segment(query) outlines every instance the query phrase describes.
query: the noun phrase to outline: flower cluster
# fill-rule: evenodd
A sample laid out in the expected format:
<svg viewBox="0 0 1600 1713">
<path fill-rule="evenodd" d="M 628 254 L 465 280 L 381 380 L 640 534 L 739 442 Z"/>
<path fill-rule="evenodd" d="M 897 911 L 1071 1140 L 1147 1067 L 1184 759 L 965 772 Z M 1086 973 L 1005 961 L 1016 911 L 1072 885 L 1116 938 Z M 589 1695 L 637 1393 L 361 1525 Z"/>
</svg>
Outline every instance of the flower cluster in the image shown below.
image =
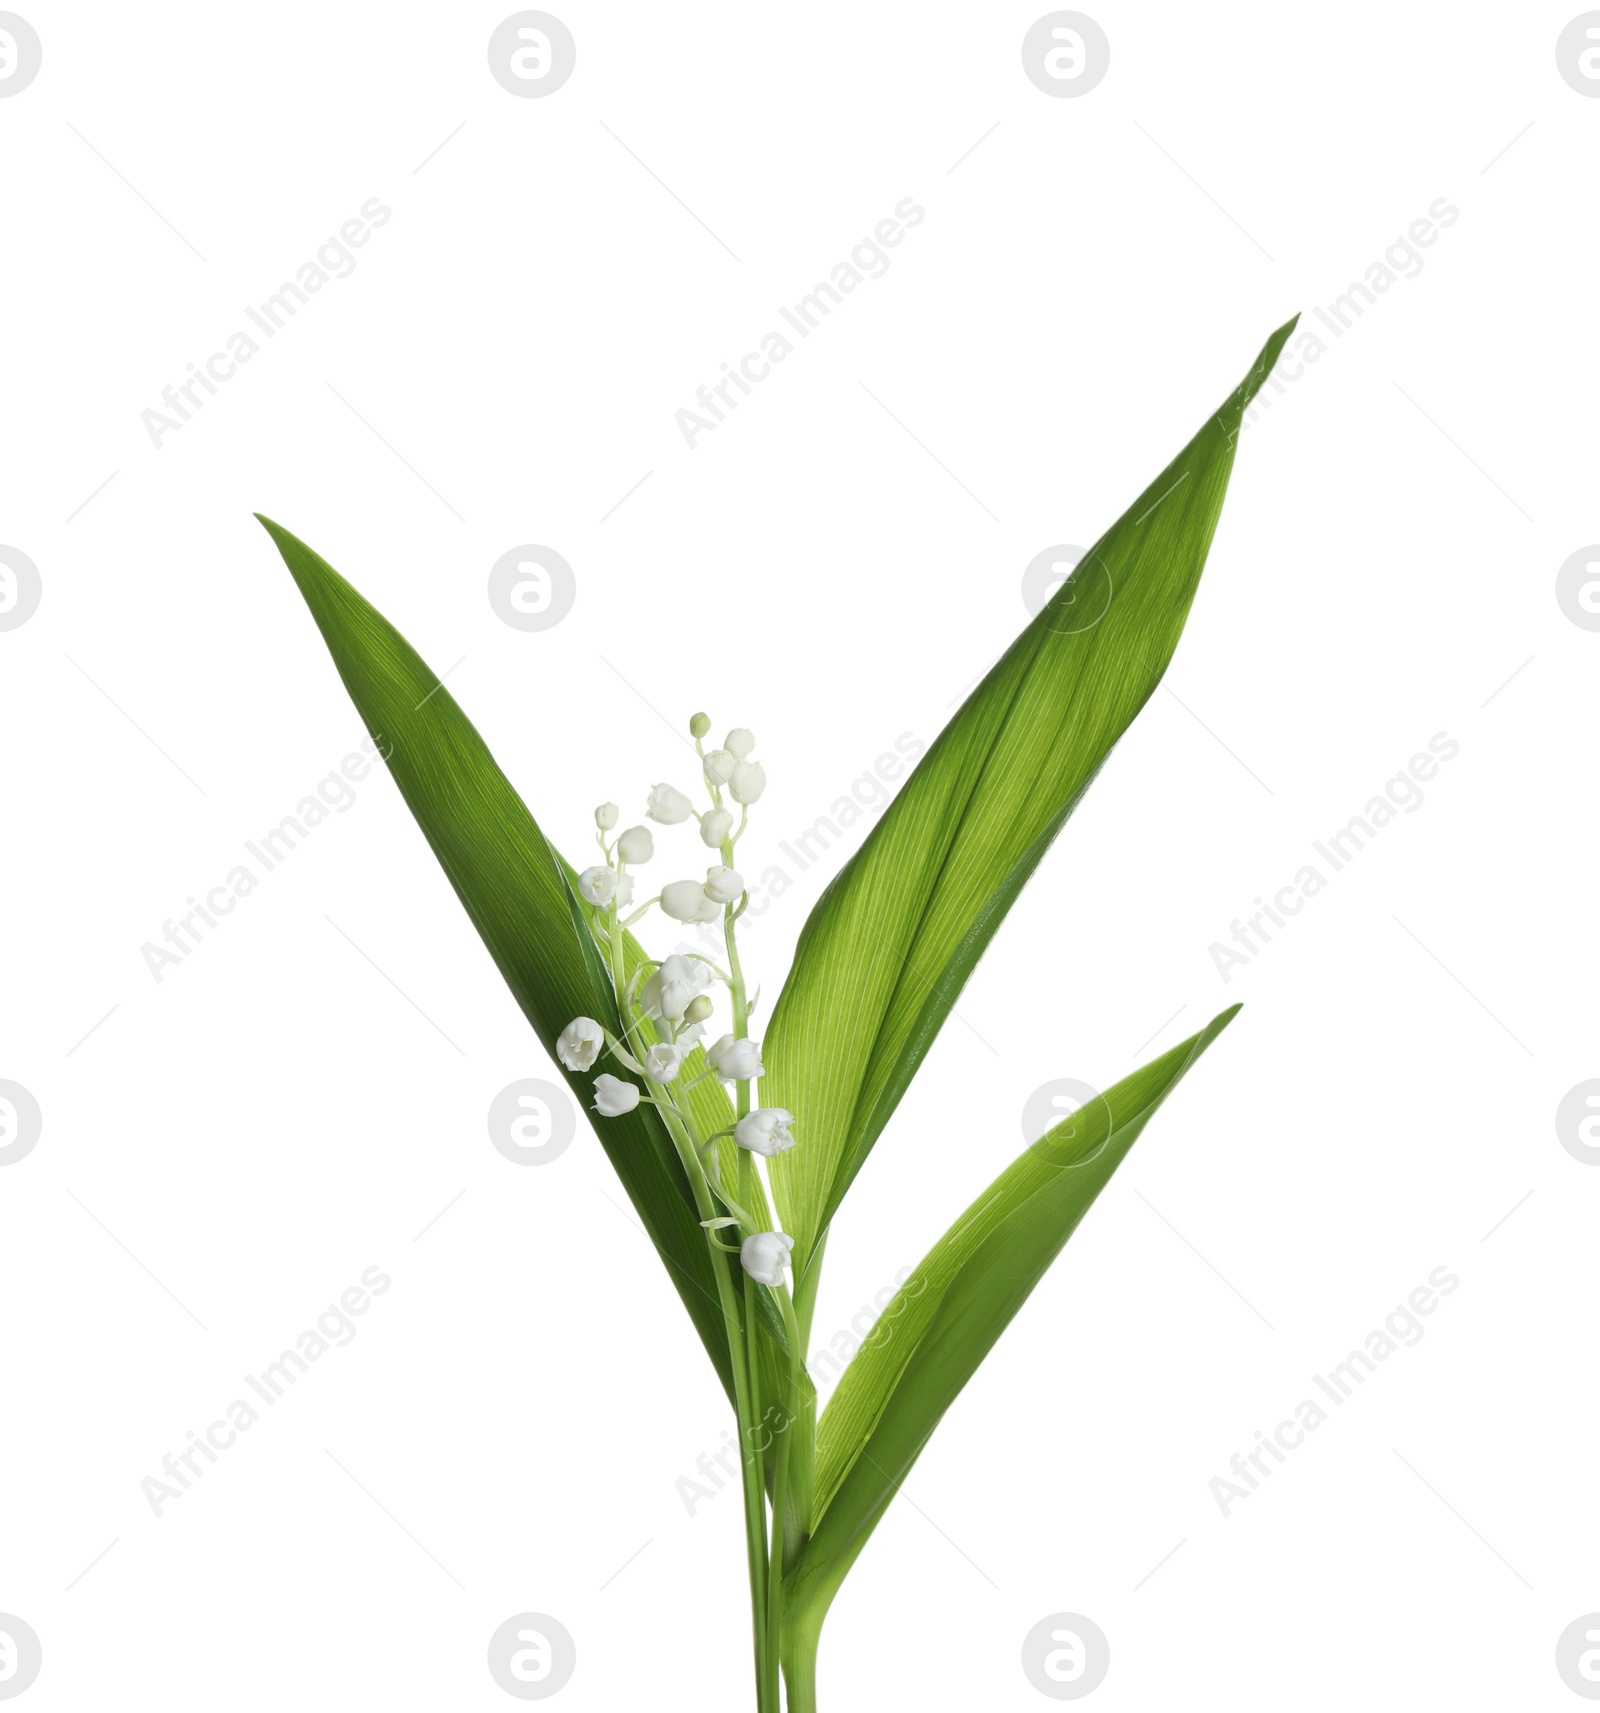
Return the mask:
<svg viewBox="0 0 1600 1713">
<path fill-rule="evenodd" d="M 618 1001 L 620 1036 L 588 1016 L 573 1019 L 557 1038 L 556 1053 L 570 1072 L 588 1072 L 606 1052 L 638 1081 L 603 1072 L 594 1079 L 594 1110 L 604 1118 L 617 1118 L 647 1103 L 659 1108 L 697 1191 L 709 1242 L 724 1249 L 715 1232 L 732 1224 L 744 1233 L 736 1251 L 750 1280 L 781 1289 L 793 1240 L 782 1232 L 762 1230 L 719 1176 L 715 1145 L 729 1135 L 739 1152 L 741 1199 L 747 1199 L 754 1157 L 770 1158 L 794 1145 L 792 1112 L 753 1104 L 755 1087 L 765 1074 L 759 1042 L 749 1036 L 750 1011 L 737 947 L 736 924 L 749 903 L 744 881 L 734 864 L 735 848 L 746 829 L 749 809 L 766 790 L 765 769 L 753 757 L 755 738 L 745 727 L 729 730 L 720 748 L 705 750 L 710 718 L 700 712 L 689 722 L 710 803 L 703 809 L 671 783 L 655 783 L 647 796 L 645 818 L 663 828 L 695 821 L 702 844 L 718 857 L 701 879 L 670 880 L 629 915 L 634 896 L 634 870 L 655 858 L 655 835 L 643 822 L 615 833 L 621 810 L 609 801 L 595 810 L 596 838 L 604 861 L 577 875 L 577 894 L 595 910 L 590 922 L 608 963 Z M 724 922 L 728 970 L 701 955 L 675 953 L 659 962 L 631 956 L 628 930 L 654 906 L 678 924 Z M 733 1090 L 736 1122 L 709 1136 L 701 1136 L 688 1098 L 689 1090 L 711 1077 Z M 688 1078 L 683 1071 L 716 1009 L 712 994 L 716 986 L 726 989 L 733 1027 L 704 1049 L 705 1069 Z"/>
</svg>

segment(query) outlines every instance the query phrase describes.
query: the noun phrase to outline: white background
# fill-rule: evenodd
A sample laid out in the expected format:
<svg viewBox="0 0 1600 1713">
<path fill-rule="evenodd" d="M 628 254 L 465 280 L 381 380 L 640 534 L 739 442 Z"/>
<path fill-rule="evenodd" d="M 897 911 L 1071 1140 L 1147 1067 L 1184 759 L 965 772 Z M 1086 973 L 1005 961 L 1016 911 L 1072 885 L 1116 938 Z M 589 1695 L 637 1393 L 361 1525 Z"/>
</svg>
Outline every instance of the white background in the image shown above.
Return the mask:
<svg viewBox="0 0 1600 1713">
<path fill-rule="evenodd" d="M 362 730 L 254 510 L 274 515 L 346 572 L 442 670 L 553 838 L 581 856 L 593 803 L 689 776 L 677 729 L 695 707 L 756 730 L 771 782 L 747 845 L 759 871 L 905 732 L 926 741 L 1023 621 L 1021 570 L 1045 546 L 1093 541 L 1237 383 L 1272 327 L 1341 293 L 1441 196 L 1461 217 L 1246 433 L 1205 579 L 1172 669 L 999 935 L 838 1220 L 816 1324 L 818 1347 L 927 1246 L 1020 1146 L 1023 1099 L 1055 1076 L 1108 1084 L 1239 998 L 1247 1008 L 1160 1116 L 931 1444 L 837 1601 L 822 1642 L 823 1706 L 1034 1707 L 1021 1638 L 1050 1612 L 1091 1616 L 1113 1650 L 1099 1707 L 1566 1707 L 1555 1638 L 1600 1601 L 1594 1558 L 1594 1222 L 1600 1179 L 1558 1144 L 1554 1108 L 1596 1063 L 1592 889 L 1596 635 L 1557 605 L 1556 568 L 1594 538 L 1593 178 L 1599 110 L 1556 73 L 1564 7 L 1094 5 L 1112 67 L 1082 99 L 1048 98 L 1021 71 L 1032 6 L 556 7 L 577 41 L 577 72 L 548 100 L 506 94 L 484 56 L 499 6 L 61 7 L 28 2 L 44 69 L 0 114 L 5 163 L 5 540 L 40 567 L 40 610 L 0 639 L 8 814 L 2 1074 L 39 1099 L 43 1140 L 0 1179 L 0 1286 L 6 1305 L 0 1602 L 44 1640 L 32 1705 L 501 1707 L 484 1646 L 510 1613 L 553 1613 L 577 1639 L 570 1708 L 749 1702 L 741 1527 L 732 1490 L 687 1515 L 674 1485 L 727 1426 L 709 1366 L 587 1129 L 553 1165 L 519 1169 L 489 1145 L 487 1104 L 512 1079 L 550 1072 L 387 778 L 379 772 L 159 984 L 140 951 L 359 744 Z M 139 1488 L 371 1264 L 393 1277 L 349 1348 L 333 1351 L 158 1520 Z M 794 355 L 691 452 L 673 418 L 908 195 L 927 219 Z M 1225 1519 L 1207 1486 L 1439 1265 L 1461 1287 L 1273 1477 Z M 1426 793 L 1226 984 L 1208 951 L 1440 731 L 1461 747 Z M 373 196 L 393 219 L 159 451 L 139 418 Z M 522 542 L 549 544 L 575 568 L 571 617 L 539 635 L 508 629 L 486 601 L 488 566 Z M 774 996 L 809 905 L 866 828 L 858 825 L 755 926 L 747 963 Z M 701 853 L 665 835 L 662 874 Z"/>
</svg>

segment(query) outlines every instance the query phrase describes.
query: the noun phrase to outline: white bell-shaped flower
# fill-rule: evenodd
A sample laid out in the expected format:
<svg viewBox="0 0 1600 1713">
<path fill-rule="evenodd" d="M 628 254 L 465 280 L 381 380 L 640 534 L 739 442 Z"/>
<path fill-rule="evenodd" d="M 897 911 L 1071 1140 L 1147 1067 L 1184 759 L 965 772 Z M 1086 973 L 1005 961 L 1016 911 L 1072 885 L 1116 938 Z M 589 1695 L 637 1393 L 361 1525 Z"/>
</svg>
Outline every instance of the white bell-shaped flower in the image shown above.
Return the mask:
<svg viewBox="0 0 1600 1713">
<path fill-rule="evenodd" d="M 596 1060 L 605 1044 L 604 1031 L 598 1022 L 585 1016 L 579 1016 L 570 1022 L 557 1038 L 556 1047 L 557 1055 L 564 1066 L 570 1071 L 577 1072 L 588 1070 Z"/>
<path fill-rule="evenodd" d="M 690 999 L 704 991 L 711 979 L 710 969 L 697 959 L 687 958 L 675 953 L 669 956 L 643 985 L 638 999 L 644 1015 L 653 1020 L 668 1014 L 663 1009 L 664 991 L 670 986 L 684 986 L 688 991 Z"/>
<path fill-rule="evenodd" d="M 720 1080 L 728 1083 L 757 1079 L 765 1074 L 761 1059 L 759 1043 L 729 1034 L 720 1038 L 707 1052 L 707 1061 Z"/>
<path fill-rule="evenodd" d="M 794 1122 L 794 1115 L 782 1108 L 758 1108 L 737 1122 L 733 1136 L 738 1146 L 763 1157 L 771 1157 L 785 1151 L 794 1145 L 795 1139 L 787 1127 Z"/>
<path fill-rule="evenodd" d="M 687 1049 L 680 1043 L 669 1043 L 661 1042 L 651 1046 L 645 1054 L 642 1063 L 644 1073 L 651 1081 L 662 1084 L 669 1083 L 677 1077 Z"/>
<path fill-rule="evenodd" d="M 728 781 L 739 759 L 726 749 L 712 750 L 704 759 L 704 774 L 708 784 L 719 786 Z"/>
<path fill-rule="evenodd" d="M 739 760 L 747 759 L 756 745 L 754 735 L 748 728 L 735 728 L 728 733 L 724 742 L 724 748 Z"/>
<path fill-rule="evenodd" d="M 653 837 L 648 827 L 638 825 L 624 831 L 619 837 L 617 849 L 622 861 L 633 864 L 642 864 L 650 861 L 654 854 Z"/>
<path fill-rule="evenodd" d="M 619 814 L 619 810 L 616 804 L 608 802 L 597 807 L 594 812 L 594 817 L 597 828 L 603 831 L 607 831 L 615 827 Z"/>
<path fill-rule="evenodd" d="M 662 910 L 671 918 L 686 925 L 714 921 L 722 908 L 708 893 L 704 885 L 691 879 L 667 883 L 663 888 L 660 897 Z"/>
<path fill-rule="evenodd" d="M 710 848 L 719 849 L 731 834 L 734 823 L 733 812 L 725 808 L 714 808 L 702 816 L 700 822 L 700 836 L 703 843 Z"/>
<path fill-rule="evenodd" d="M 744 880 L 737 870 L 720 865 L 708 869 L 704 889 L 706 895 L 719 904 L 735 903 L 745 890 Z"/>
<path fill-rule="evenodd" d="M 693 811 L 689 799 L 670 784 L 658 783 L 652 788 L 647 801 L 647 816 L 659 824 L 676 825 L 688 819 Z"/>
<path fill-rule="evenodd" d="M 608 1074 L 601 1074 L 594 1082 L 595 1097 L 593 1104 L 596 1112 L 605 1117 L 613 1117 L 622 1115 L 633 1110 L 639 1105 L 641 1094 L 638 1086 Z"/>
<path fill-rule="evenodd" d="M 790 1253 L 793 1247 L 793 1238 L 781 1232 L 763 1232 L 754 1234 L 744 1240 L 740 1250 L 740 1259 L 745 1272 L 758 1283 L 772 1287 L 781 1286 L 785 1281 L 785 1273 L 790 1263 Z"/>
<path fill-rule="evenodd" d="M 760 762 L 740 761 L 735 768 L 729 782 L 728 789 L 734 800 L 742 805 L 754 804 L 761 797 L 766 785 L 766 776 Z"/>
<path fill-rule="evenodd" d="M 610 903 L 617 889 L 617 875 L 611 868 L 603 866 L 592 866 L 581 873 L 578 878 L 578 889 L 582 897 L 591 904 L 602 907 Z"/>
</svg>

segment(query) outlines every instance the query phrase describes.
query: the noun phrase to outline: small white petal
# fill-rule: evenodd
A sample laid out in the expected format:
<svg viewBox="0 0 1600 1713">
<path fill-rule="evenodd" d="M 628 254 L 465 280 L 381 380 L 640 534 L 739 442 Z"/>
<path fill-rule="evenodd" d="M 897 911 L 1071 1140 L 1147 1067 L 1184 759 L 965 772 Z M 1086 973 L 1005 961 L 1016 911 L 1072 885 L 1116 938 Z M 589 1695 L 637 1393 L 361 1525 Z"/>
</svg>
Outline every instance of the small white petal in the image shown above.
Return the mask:
<svg viewBox="0 0 1600 1713">
<path fill-rule="evenodd" d="M 794 1115 L 781 1108 L 758 1108 L 737 1122 L 733 1136 L 738 1146 L 763 1157 L 770 1157 L 783 1152 L 794 1145 L 795 1139 L 787 1126 L 794 1122 Z"/>
<path fill-rule="evenodd" d="M 608 1074 L 603 1074 L 595 1079 L 594 1087 L 595 1091 L 594 1108 L 601 1116 L 610 1117 L 619 1116 L 633 1110 L 639 1105 L 641 1094 L 637 1086 Z"/>
<path fill-rule="evenodd" d="M 679 1045 L 662 1042 L 651 1046 L 644 1056 L 643 1063 L 644 1074 L 652 1081 L 659 1083 L 669 1083 L 677 1077 L 686 1050 Z"/>
<path fill-rule="evenodd" d="M 650 861 L 654 853 L 653 836 L 647 827 L 639 825 L 626 830 L 620 835 L 617 846 L 618 854 L 625 863 L 642 864 Z"/>
<path fill-rule="evenodd" d="M 558 1037 L 556 1045 L 557 1054 L 564 1066 L 570 1071 L 579 1072 L 589 1069 L 596 1060 L 604 1046 L 604 1033 L 601 1025 L 591 1018 L 580 1016 L 568 1024 Z"/>
<path fill-rule="evenodd" d="M 716 808 L 703 815 L 700 822 L 700 836 L 704 844 L 713 849 L 719 849 L 731 834 L 734 823 L 733 812 L 725 808 Z"/>
<path fill-rule="evenodd" d="M 688 819 L 692 812 L 692 806 L 688 798 L 669 784 L 658 783 L 653 787 L 647 802 L 647 816 L 659 824 L 672 825 L 678 824 Z"/>
<path fill-rule="evenodd" d="M 740 1257 L 743 1268 L 757 1283 L 773 1287 L 783 1285 L 785 1272 L 789 1265 L 793 1238 L 781 1232 L 761 1232 L 746 1238 L 741 1246 Z"/>
<path fill-rule="evenodd" d="M 729 791 L 734 800 L 743 805 L 753 804 L 761 797 L 766 785 L 766 776 L 760 762 L 742 761 L 736 767 L 729 782 Z"/>
<path fill-rule="evenodd" d="M 745 884 L 741 875 L 734 869 L 719 865 L 708 869 L 704 889 L 706 895 L 719 904 L 735 903 L 745 890 Z"/>
<path fill-rule="evenodd" d="M 583 871 L 578 878 L 578 891 L 586 901 L 597 906 L 604 906 L 610 902 L 616 890 L 617 876 L 610 867 L 594 866 Z"/>
<path fill-rule="evenodd" d="M 690 924 L 714 921 L 720 912 L 721 906 L 709 896 L 703 884 L 690 880 L 669 882 L 661 892 L 661 908 L 668 916 L 681 923 Z"/>
</svg>

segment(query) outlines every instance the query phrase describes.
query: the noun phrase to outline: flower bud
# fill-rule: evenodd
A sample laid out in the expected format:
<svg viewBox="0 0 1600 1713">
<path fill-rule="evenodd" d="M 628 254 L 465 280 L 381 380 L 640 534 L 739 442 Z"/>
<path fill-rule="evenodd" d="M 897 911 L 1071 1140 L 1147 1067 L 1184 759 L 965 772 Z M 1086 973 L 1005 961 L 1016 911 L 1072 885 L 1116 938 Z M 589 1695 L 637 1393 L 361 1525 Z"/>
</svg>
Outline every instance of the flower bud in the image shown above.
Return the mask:
<svg viewBox="0 0 1600 1713">
<path fill-rule="evenodd" d="M 757 1283 L 772 1287 L 782 1286 L 790 1260 L 790 1252 L 793 1247 L 793 1238 L 781 1232 L 764 1232 L 752 1235 L 744 1240 L 740 1250 L 740 1259 L 745 1272 Z"/>
<path fill-rule="evenodd" d="M 618 853 L 624 862 L 640 864 L 650 861 L 653 855 L 653 836 L 647 827 L 639 825 L 623 831 L 618 841 Z"/>
<path fill-rule="evenodd" d="M 578 889 L 582 897 L 591 904 L 602 907 L 610 903 L 616 890 L 617 876 L 613 870 L 604 866 L 593 866 L 583 871 L 578 878 Z"/>
<path fill-rule="evenodd" d="M 608 831 L 615 826 L 619 816 L 619 810 L 616 804 L 608 802 L 597 807 L 594 812 L 595 825 L 602 831 Z"/>
<path fill-rule="evenodd" d="M 724 747 L 738 759 L 743 760 L 749 756 L 755 745 L 754 733 L 745 728 L 735 728 L 728 733 L 725 739 Z"/>
<path fill-rule="evenodd" d="M 766 785 L 766 776 L 760 762 L 740 761 L 735 768 L 729 782 L 729 791 L 734 800 L 742 805 L 753 804 L 761 797 Z"/>
<path fill-rule="evenodd" d="M 730 1034 L 722 1037 L 707 1051 L 707 1061 L 721 1081 L 727 1082 L 746 1081 L 760 1078 L 765 1074 L 761 1059 L 759 1044 L 747 1038 L 736 1037 Z"/>
<path fill-rule="evenodd" d="M 692 812 L 692 806 L 688 798 L 669 784 L 658 783 L 652 789 L 647 804 L 647 816 L 659 824 L 674 825 L 687 820 Z"/>
<path fill-rule="evenodd" d="M 710 752 L 704 759 L 704 774 L 708 784 L 719 786 L 727 782 L 737 764 L 737 758 L 725 749 L 717 749 Z"/>
<path fill-rule="evenodd" d="M 662 888 L 661 908 L 670 918 L 685 924 L 690 924 L 715 921 L 721 907 L 707 893 L 703 884 L 690 880 L 670 882 Z"/>
<path fill-rule="evenodd" d="M 733 829 L 734 819 L 731 811 L 725 808 L 715 808 L 702 816 L 700 822 L 700 838 L 709 848 L 718 849 L 729 837 Z"/>
<path fill-rule="evenodd" d="M 708 996 L 702 994 L 695 997 L 684 1012 L 684 1022 L 691 1026 L 704 1023 L 712 1015 L 713 1005 Z"/>
<path fill-rule="evenodd" d="M 719 904 L 728 904 L 736 902 L 745 889 L 743 878 L 736 870 L 719 865 L 708 869 L 704 889 L 707 896 Z"/>
<path fill-rule="evenodd" d="M 737 1122 L 734 1132 L 735 1143 L 740 1147 L 764 1157 L 770 1157 L 783 1152 L 794 1145 L 795 1138 L 787 1127 L 794 1122 L 794 1115 L 782 1108 L 758 1108 Z"/>
<path fill-rule="evenodd" d="M 703 712 L 697 712 L 691 718 L 689 729 L 692 736 L 697 739 L 704 738 L 710 730 L 711 722 L 708 715 Z"/>
<path fill-rule="evenodd" d="M 594 1087 L 595 1091 L 594 1108 L 599 1115 L 606 1117 L 620 1116 L 635 1109 L 639 1104 L 641 1096 L 638 1086 L 606 1073 L 595 1079 Z"/>
<path fill-rule="evenodd" d="M 558 1037 L 556 1045 L 557 1056 L 567 1069 L 574 1072 L 585 1071 L 593 1065 L 604 1045 L 604 1033 L 601 1025 L 591 1018 L 580 1016 L 568 1024 Z"/>
</svg>

